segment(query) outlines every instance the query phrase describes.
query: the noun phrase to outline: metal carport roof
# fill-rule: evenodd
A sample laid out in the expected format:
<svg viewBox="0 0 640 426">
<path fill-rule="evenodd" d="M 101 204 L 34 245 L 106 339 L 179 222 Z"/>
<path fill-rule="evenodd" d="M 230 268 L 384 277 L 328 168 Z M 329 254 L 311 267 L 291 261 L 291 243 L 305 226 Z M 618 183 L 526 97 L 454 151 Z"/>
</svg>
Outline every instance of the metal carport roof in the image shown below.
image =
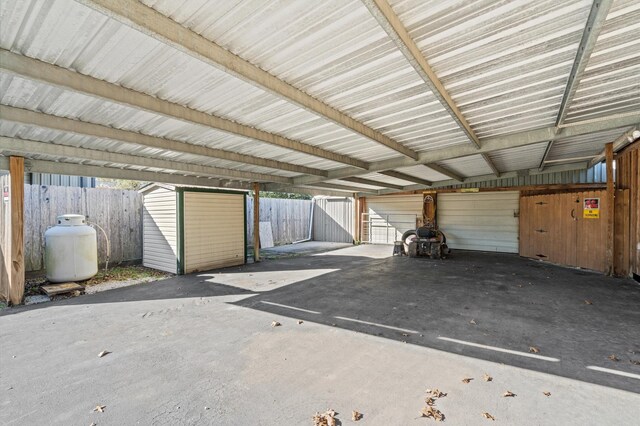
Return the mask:
<svg viewBox="0 0 640 426">
<path fill-rule="evenodd" d="M 640 0 L 533 0 L 491 1 L 442 0 L 428 3 L 418 0 L 234 1 L 174 0 L 27 0 L 0 4 L 0 154 L 24 156 L 31 171 L 116 177 L 184 184 L 247 188 L 250 182 L 261 182 L 266 189 L 385 193 L 441 182 L 489 179 L 509 173 L 539 173 L 586 168 L 590 160 L 598 160 L 606 143 L 616 141 L 617 149 L 636 137 L 640 114 Z"/>
</svg>

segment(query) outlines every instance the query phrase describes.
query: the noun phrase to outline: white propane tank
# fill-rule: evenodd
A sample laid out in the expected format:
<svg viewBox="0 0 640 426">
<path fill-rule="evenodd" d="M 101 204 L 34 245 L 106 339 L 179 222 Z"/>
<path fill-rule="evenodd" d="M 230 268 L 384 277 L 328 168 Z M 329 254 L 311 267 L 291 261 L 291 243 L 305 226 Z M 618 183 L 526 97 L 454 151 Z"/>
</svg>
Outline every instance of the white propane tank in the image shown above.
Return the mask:
<svg viewBox="0 0 640 426">
<path fill-rule="evenodd" d="M 57 217 L 57 225 L 45 231 L 45 263 L 47 279 L 51 282 L 81 281 L 92 277 L 98 272 L 97 255 L 97 241 L 95 229 L 87 225 L 85 216 L 74 214 L 65 214 Z"/>
</svg>

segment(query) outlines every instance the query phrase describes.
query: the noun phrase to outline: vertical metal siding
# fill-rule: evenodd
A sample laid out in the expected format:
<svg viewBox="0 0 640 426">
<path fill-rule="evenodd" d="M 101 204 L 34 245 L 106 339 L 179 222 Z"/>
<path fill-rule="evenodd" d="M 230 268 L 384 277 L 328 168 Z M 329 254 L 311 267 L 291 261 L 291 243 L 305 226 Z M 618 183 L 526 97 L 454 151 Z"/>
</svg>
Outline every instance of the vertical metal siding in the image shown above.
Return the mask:
<svg viewBox="0 0 640 426">
<path fill-rule="evenodd" d="M 353 242 L 355 206 L 354 198 L 332 197 L 316 197 L 315 200 L 313 231 L 313 239 L 317 241 L 340 242 L 349 243 Z"/>
<path fill-rule="evenodd" d="M 177 273 L 177 232 L 176 195 L 175 191 L 160 187 L 144 194 L 143 215 L 143 265 L 148 267 L 173 273 Z"/>
<path fill-rule="evenodd" d="M 439 227 L 445 234 L 447 238 L 447 244 L 453 249 L 473 250 L 497 252 L 518 253 L 518 226 L 519 194 L 518 190 L 505 192 L 459 193 L 444 193 L 438 194 L 438 206 L 437 210 Z"/>
</svg>

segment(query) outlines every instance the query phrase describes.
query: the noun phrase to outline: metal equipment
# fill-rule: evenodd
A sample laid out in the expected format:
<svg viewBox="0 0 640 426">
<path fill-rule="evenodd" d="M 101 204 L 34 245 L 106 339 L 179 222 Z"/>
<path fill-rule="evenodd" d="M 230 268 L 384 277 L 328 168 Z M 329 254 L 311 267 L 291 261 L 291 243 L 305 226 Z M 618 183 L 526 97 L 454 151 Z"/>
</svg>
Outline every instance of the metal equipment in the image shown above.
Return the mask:
<svg viewBox="0 0 640 426">
<path fill-rule="evenodd" d="M 446 243 L 446 236 L 439 230 L 432 226 L 423 226 L 414 230 L 410 230 L 405 232 L 402 237 L 402 241 L 404 245 L 405 251 L 409 257 L 429 257 L 432 259 L 442 259 L 447 257 L 451 252 Z"/>
</svg>

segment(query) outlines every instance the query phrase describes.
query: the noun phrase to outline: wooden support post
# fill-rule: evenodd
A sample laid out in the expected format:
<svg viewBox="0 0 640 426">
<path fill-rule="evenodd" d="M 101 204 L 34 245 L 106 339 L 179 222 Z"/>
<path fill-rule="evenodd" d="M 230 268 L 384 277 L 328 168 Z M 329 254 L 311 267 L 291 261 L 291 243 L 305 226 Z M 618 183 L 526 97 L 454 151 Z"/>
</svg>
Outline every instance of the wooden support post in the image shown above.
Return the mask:
<svg viewBox="0 0 640 426">
<path fill-rule="evenodd" d="M 607 179 L 606 183 L 607 187 L 606 195 L 607 199 L 607 222 L 606 257 L 606 265 L 607 275 L 612 275 L 614 268 L 614 261 L 613 257 L 614 247 L 614 217 L 615 189 L 613 177 L 613 143 L 607 143 L 605 146 L 606 170 Z"/>
<path fill-rule="evenodd" d="M 24 158 L 11 156 L 9 165 L 11 186 L 10 192 L 11 208 L 11 258 L 10 263 L 11 267 L 9 281 L 9 302 L 13 305 L 17 305 L 23 302 L 25 287 L 24 241 Z"/>
<path fill-rule="evenodd" d="M 259 183 L 255 182 L 253 184 L 254 195 L 253 212 L 253 224 L 254 230 L 253 235 L 254 257 L 255 262 L 260 262 L 260 233 L 259 229 L 260 217 L 260 204 L 259 200 L 260 192 L 260 187 Z"/>
<path fill-rule="evenodd" d="M 353 237 L 354 243 L 356 243 L 360 241 L 359 236 L 359 197 L 357 193 L 353 193 L 354 201 L 354 214 L 353 233 Z"/>
</svg>

